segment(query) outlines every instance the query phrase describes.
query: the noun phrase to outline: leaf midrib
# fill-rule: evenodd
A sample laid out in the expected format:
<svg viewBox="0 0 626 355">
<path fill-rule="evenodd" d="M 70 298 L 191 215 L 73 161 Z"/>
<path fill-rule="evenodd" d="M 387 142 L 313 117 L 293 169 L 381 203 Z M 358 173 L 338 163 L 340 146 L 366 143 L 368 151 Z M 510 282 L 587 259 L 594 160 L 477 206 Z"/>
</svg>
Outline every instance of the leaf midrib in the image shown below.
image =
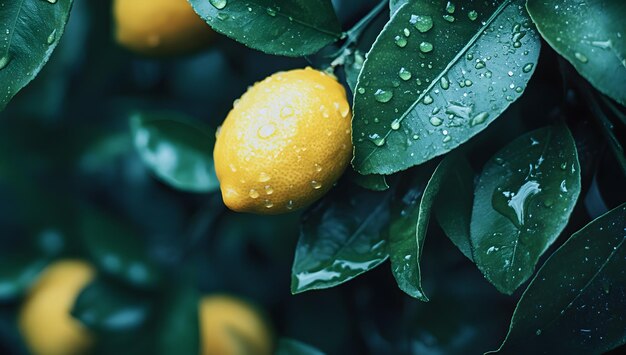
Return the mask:
<svg viewBox="0 0 626 355">
<path fill-rule="evenodd" d="M 495 20 L 513 0 L 507 0 L 499 6 L 485 23 L 474 35 L 468 42 L 447 65 L 444 70 L 432 80 L 428 86 L 418 97 L 408 109 L 400 116 L 399 120 L 400 124 L 409 114 L 413 109 L 431 90 L 452 67 L 457 64 L 459 60 L 475 43 L 483 34 L 483 33 Z M 373 154 L 382 148 L 375 146 L 360 164 L 362 165 L 369 161 Z M 390 127 L 382 139 L 386 140 L 393 131 Z M 397 10 L 395 14 L 398 14 L 404 6 L 408 6 L 412 3 L 407 3 Z"/>
<path fill-rule="evenodd" d="M 13 24 L 10 28 L 10 33 L 9 37 L 7 41 L 6 51 L 3 57 L 7 57 L 7 59 L 11 59 L 9 58 L 8 58 L 10 50 L 12 46 L 12 39 L 15 32 L 15 30 L 17 26 L 17 22 L 21 14 L 25 0 L 20 0 L 15 18 L 13 22 Z"/>
</svg>

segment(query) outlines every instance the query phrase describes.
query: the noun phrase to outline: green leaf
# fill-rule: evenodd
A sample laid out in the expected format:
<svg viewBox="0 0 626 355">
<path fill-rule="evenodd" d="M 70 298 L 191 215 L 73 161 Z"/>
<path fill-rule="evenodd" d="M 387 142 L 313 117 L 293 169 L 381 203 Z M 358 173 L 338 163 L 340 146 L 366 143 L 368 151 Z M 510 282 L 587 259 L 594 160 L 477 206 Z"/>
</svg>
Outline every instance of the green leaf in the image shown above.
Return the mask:
<svg viewBox="0 0 626 355">
<path fill-rule="evenodd" d="M 392 15 L 403 5 L 409 2 L 411 0 L 390 0 L 389 2 L 390 10 L 390 14 Z"/>
<path fill-rule="evenodd" d="M 341 194 L 336 190 L 304 215 L 292 270 L 292 293 L 300 293 L 308 290 L 330 288 L 345 282 L 377 266 L 387 259 L 387 242 L 382 233 L 383 228 L 387 226 L 389 215 L 389 193 L 378 193 L 354 188 L 348 195 Z"/>
<path fill-rule="evenodd" d="M 215 141 L 215 134 L 210 129 L 179 114 L 171 113 L 162 113 L 158 114 L 136 114 L 131 119 L 131 129 L 135 146 L 144 163 L 162 180 L 173 187 L 181 190 L 193 192 L 210 192 L 219 189 L 219 184 L 215 172 L 212 152 Z"/>
<path fill-rule="evenodd" d="M 21 0 L 19 1 L 5 1 L 0 8 L 0 70 L 0 112 L 4 109 L 13 96 L 35 78 L 45 64 L 56 47 L 67 23 L 73 0 L 44 1 L 40 0 Z"/>
<path fill-rule="evenodd" d="M 471 1 L 464 2 L 464 6 L 447 6 L 450 2 L 438 0 L 415 0 L 403 5 L 393 16 L 369 52 L 360 75 L 354 100 L 353 138 L 355 153 L 352 165 L 362 174 L 390 174 L 427 161 L 460 145 L 484 129 L 521 95 L 536 65 L 540 47 L 540 41 L 523 7 L 523 0 Z"/>
<path fill-rule="evenodd" d="M 146 295 L 109 280 L 98 278 L 85 287 L 78 296 L 72 309 L 71 314 L 89 328 L 96 331 L 103 332 L 124 332 L 136 329 L 143 325 L 147 319 L 152 305 L 151 301 Z"/>
<path fill-rule="evenodd" d="M 454 169 L 450 169 L 448 174 L 444 178 L 443 185 L 449 188 L 441 189 L 434 204 L 433 208 L 435 216 L 440 226 L 448 237 L 468 259 L 473 260 L 471 247 L 470 234 L 470 228 L 474 189 L 474 171 L 465 157 L 459 155 L 455 158 Z"/>
<path fill-rule="evenodd" d="M 455 168 L 455 160 L 452 156 L 443 160 L 437 167 L 427 183 L 424 169 L 413 177 L 407 190 L 401 193 L 401 197 L 393 206 L 390 226 L 389 249 L 392 271 L 400 289 L 409 295 L 424 301 L 429 301 L 421 286 L 421 272 L 419 264 L 428 227 L 432 206 L 437 195 L 444 186 L 445 179 Z"/>
<path fill-rule="evenodd" d="M 158 283 L 160 278 L 159 271 L 156 266 L 148 256 L 146 247 L 143 242 L 135 232 L 120 221 L 98 211 L 90 209 L 83 210 L 81 221 L 81 230 L 87 250 L 101 271 L 134 286 L 143 287 L 151 287 Z"/>
<path fill-rule="evenodd" d="M 36 280 L 42 270 L 44 269 L 48 262 L 47 258 L 40 254 L 29 251 L 24 253 L 16 252 L 6 255 L 0 256 L 0 302 L 13 300 L 21 297 Z"/>
<path fill-rule="evenodd" d="M 317 349 L 307 344 L 301 342 L 297 340 L 288 338 L 279 338 L 277 348 L 275 355 L 323 355 L 324 353 Z"/>
<path fill-rule="evenodd" d="M 169 294 L 164 305 L 161 309 L 162 314 L 160 318 L 160 324 L 157 349 L 159 354 L 167 355 L 172 354 L 198 354 L 200 349 L 200 340 L 198 311 L 199 293 L 190 285 L 177 285 Z"/>
<path fill-rule="evenodd" d="M 520 137 L 501 150 L 487 162 L 481 175 L 475 194 L 470 231 L 473 249 L 474 260 L 487 279 L 501 292 L 510 294 L 532 275 L 538 259 L 556 239 L 566 225 L 580 192 L 580 169 L 575 144 L 569 131 L 563 123 L 531 132 Z"/>
<path fill-rule="evenodd" d="M 599 90 L 622 104 L 626 106 L 626 44 L 624 20 L 626 16 L 626 2 L 619 0 L 594 1 L 586 0 L 556 0 L 552 1 L 536 0 L 527 0 L 527 10 L 539 31 L 548 44 L 569 61 L 583 77 Z"/>
<path fill-rule="evenodd" d="M 601 354 L 626 343 L 626 320 L 623 316 L 626 312 L 626 272 L 626 203 L 593 221 L 575 234 L 548 259 L 522 296 L 514 312 L 508 334 L 497 353 L 512 354 L 531 354 L 535 353 L 554 354 Z"/>
<path fill-rule="evenodd" d="M 386 179 L 384 175 L 375 175 L 377 174 L 369 175 L 362 175 L 356 172 L 352 171 L 350 175 L 350 179 L 359 186 L 369 190 L 376 191 L 384 191 L 390 188 Z"/>
<path fill-rule="evenodd" d="M 227 36 L 251 48 L 270 54 L 296 57 L 312 54 L 341 37 L 341 27 L 330 0 L 192 0 L 188 0 L 197 12 L 214 30 Z"/>
</svg>

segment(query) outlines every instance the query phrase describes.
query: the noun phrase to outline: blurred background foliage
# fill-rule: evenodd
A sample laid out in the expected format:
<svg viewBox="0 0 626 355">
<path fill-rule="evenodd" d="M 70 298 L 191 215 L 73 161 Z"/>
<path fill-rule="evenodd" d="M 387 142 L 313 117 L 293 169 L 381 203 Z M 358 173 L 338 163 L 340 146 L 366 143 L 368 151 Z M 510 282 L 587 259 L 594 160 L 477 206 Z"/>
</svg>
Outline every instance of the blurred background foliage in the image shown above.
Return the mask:
<svg viewBox="0 0 626 355">
<path fill-rule="evenodd" d="M 190 339 L 166 337 L 176 317 L 184 314 L 173 300 L 195 305 L 197 294 L 228 293 L 254 302 L 265 313 L 277 336 L 297 339 L 330 354 L 433 354 L 478 353 L 497 348 L 504 336 L 521 290 L 512 297 L 500 295 L 432 222 L 422 263 L 424 286 L 432 301 L 423 304 L 399 291 L 387 264 L 340 287 L 294 295 L 290 293 L 291 267 L 299 230 L 299 212 L 281 216 L 258 216 L 229 212 L 223 205 L 219 193 L 194 194 L 177 191 L 159 181 L 142 162 L 132 143 L 129 119 L 137 111 L 174 111 L 217 128 L 232 106 L 232 102 L 253 83 L 277 71 L 310 65 L 307 60 L 272 56 L 252 50 L 221 36 L 203 52 L 183 57 L 145 58 L 129 53 L 114 43 L 110 1 L 76 1 L 66 32 L 52 58 L 36 80 L 19 93 L 0 115 L 0 354 L 25 354 L 25 349 L 14 320 L 25 288 L 49 261 L 62 257 L 77 257 L 92 261 L 100 270 L 99 280 L 83 293 L 73 312 L 76 317 L 85 310 L 97 315 L 89 326 L 100 335 L 99 352 L 151 353 L 157 342 L 172 342 L 162 349 L 176 349 Z M 571 68 L 547 49 L 525 95 L 485 132 L 464 147 L 474 166 L 480 166 L 496 151 L 522 133 L 563 117 L 576 138 L 582 170 L 584 203 L 578 205 L 564 234 L 568 236 L 589 221 L 624 200 L 623 177 L 615 173 L 615 165 L 586 109 L 569 82 L 561 80 L 561 73 Z M 379 1 L 333 1 L 345 29 L 351 27 Z M 106 318 L 122 308 L 135 310 L 135 317 L 120 323 L 108 323 Z M 197 323 L 183 322 L 193 334 Z M 317 57 L 307 59 L 314 63 L 325 61 Z"/>
</svg>

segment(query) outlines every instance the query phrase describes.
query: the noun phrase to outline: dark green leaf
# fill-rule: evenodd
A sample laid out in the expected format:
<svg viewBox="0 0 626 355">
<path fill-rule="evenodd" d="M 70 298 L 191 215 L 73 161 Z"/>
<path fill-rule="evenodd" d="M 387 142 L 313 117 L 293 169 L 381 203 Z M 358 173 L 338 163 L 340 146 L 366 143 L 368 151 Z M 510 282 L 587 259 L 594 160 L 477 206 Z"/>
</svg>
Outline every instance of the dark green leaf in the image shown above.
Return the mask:
<svg viewBox="0 0 626 355">
<path fill-rule="evenodd" d="M 172 113 L 163 113 L 159 114 L 137 114 L 131 118 L 131 128 L 134 139 L 135 146 L 145 164 L 163 181 L 178 189 L 194 192 L 208 192 L 217 190 L 220 186 L 215 173 L 212 153 L 215 142 L 215 134 L 209 128 L 180 115 Z"/>
<path fill-rule="evenodd" d="M 474 189 L 474 172 L 468 161 L 462 155 L 455 158 L 454 169 L 450 169 L 444 180 L 443 185 L 448 188 L 441 189 L 438 195 L 433 208 L 436 219 L 443 230 L 448 237 L 459 249 L 463 254 L 471 260 L 473 260 L 471 247 L 470 234 L 470 228 Z"/>
<path fill-rule="evenodd" d="M 598 218 L 576 233 L 547 260 L 522 296 L 513 315 L 509 331 L 505 341 L 497 352 L 507 354 L 602 354 L 626 342 L 626 279 L 626 203 L 619 207 Z"/>
<path fill-rule="evenodd" d="M 381 232 L 387 224 L 389 216 L 389 193 L 378 193 L 356 189 L 348 196 L 341 194 L 335 189 L 303 217 L 300 236 L 295 253 L 295 258 L 292 270 L 292 292 L 297 293 L 309 290 L 327 288 L 341 284 L 377 266 L 387 259 L 387 243 Z"/>
<path fill-rule="evenodd" d="M 22 0 L 18 1 L 4 1 L 0 7 L 0 58 L 0 106 L 0 111 L 4 109 L 13 96 L 35 78 L 47 61 L 57 45 L 66 25 L 72 4 L 72 0 L 45 1 L 41 0 Z"/>
<path fill-rule="evenodd" d="M 81 224 L 81 231 L 88 251 L 100 270 L 112 276 L 136 286 L 147 287 L 155 285 L 159 280 L 159 273 L 156 267 L 148 257 L 146 247 L 143 242 L 135 232 L 120 221 L 110 217 L 98 211 L 87 209 L 82 213 Z"/>
<path fill-rule="evenodd" d="M 14 252 L 8 255 L 0 255 L 0 302 L 13 300 L 23 295 L 28 288 L 32 285 L 48 262 L 46 258 L 39 254 L 31 252 L 22 253 Z"/>
<path fill-rule="evenodd" d="M 286 338 L 282 338 L 278 340 L 277 351 L 276 349 L 275 355 L 323 355 L 324 353 L 307 344 L 301 342 L 293 339 Z"/>
<path fill-rule="evenodd" d="M 555 50 L 569 61 L 575 67 L 577 71 L 599 90 L 626 106 L 626 36 L 626 29 L 624 25 L 624 19 L 626 15 L 626 2 L 619 0 L 594 1 L 586 0 L 556 0 L 552 1 L 536 0 L 527 0 L 528 11 L 542 36 Z"/>
<path fill-rule="evenodd" d="M 355 183 L 360 186 L 366 189 L 374 191 L 384 191 L 390 188 L 384 175 L 375 175 L 377 174 L 369 175 L 362 175 L 356 172 L 352 172 L 350 175 L 350 179 Z"/>
<path fill-rule="evenodd" d="M 390 227 L 389 246 L 389 252 L 393 274 L 400 288 L 409 295 L 424 301 L 429 301 L 421 286 L 421 272 L 419 262 L 422 252 L 430 217 L 432 205 L 437 195 L 444 185 L 445 179 L 455 168 L 455 160 L 451 157 L 443 160 L 426 183 L 426 177 L 423 170 L 414 176 L 408 189 L 402 193 L 401 198 L 393 207 Z"/>
<path fill-rule="evenodd" d="M 409 2 L 411 0 L 391 0 L 389 1 L 390 11 L 391 15 L 392 15 L 403 5 Z"/>
<path fill-rule="evenodd" d="M 290 56 L 302 56 L 312 54 L 329 44 L 339 39 L 341 35 L 341 27 L 330 0 L 192 0 L 188 0 L 197 12 L 214 30 L 242 43 L 247 46 L 270 54 Z"/>
<path fill-rule="evenodd" d="M 473 249 L 474 260 L 487 279 L 502 292 L 510 294 L 531 276 L 539 258 L 556 239 L 567 223 L 580 192 L 580 169 L 575 144 L 569 131 L 565 125 L 559 124 L 531 132 L 520 137 L 504 148 L 488 161 L 481 175 L 475 194 L 470 231 Z"/>
<path fill-rule="evenodd" d="M 130 289 L 120 284 L 100 278 L 98 278 L 85 287 L 78 296 L 72 309 L 71 314 L 89 328 L 96 331 L 111 332 L 124 332 L 139 328 L 146 320 L 150 312 L 151 307 L 151 303 L 145 294 Z"/>
<path fill-rule="evenodd" d="M 189 285 L 177 285 L 170 293 L 163 308 L 161 309 L 163 313 L 160 319 L 160 330 L 157 349 L 159 354 L 167 355 L 174 354 L 198 354 L 200 347 L 200 340 L 198 310 L 199 295 L 197 291 Z"/>
<path fill-rule="evenodd" d="M 532 74 L 537 61 L 540 45 L 539 39 L 523 7 L 523 0 L 469 1 L 455 7 L 450 2 L 438 0 L 416 0 L 403 5 L 393 16 L 369 52 L 358 81 L 354 102 L 353 137 L 355 155 L 352 164 L 362 174 L 390 174 L 424 162 L 447 152 L 465 142 L 484 129 L 520 96 Z"/>
</svg>

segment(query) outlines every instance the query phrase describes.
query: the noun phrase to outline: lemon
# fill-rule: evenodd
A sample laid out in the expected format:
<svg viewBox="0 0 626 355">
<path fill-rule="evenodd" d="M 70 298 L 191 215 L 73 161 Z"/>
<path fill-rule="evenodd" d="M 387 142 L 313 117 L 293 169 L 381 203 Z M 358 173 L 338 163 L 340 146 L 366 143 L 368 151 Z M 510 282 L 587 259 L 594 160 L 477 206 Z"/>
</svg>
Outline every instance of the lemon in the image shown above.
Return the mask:
<svg viewBox="0 0 626 355">
<path fill-rule="evenodd" d="M 84 286 L 94 278 L 94 271 L 91 266 L 83 262 L 74 260 L 66 260 L 57 262 L 46 268 L 30 292 L 20 310 L 18 321 L 19 328 L 30 351 L 36 355 L 73 355 L 87 353 L 92 345 L 92 338 L 87 329 L 70 315 L 70 311 L 77 296 Z"/>
<path fill-rule="evenodd" d="M 224 202 L 231 210 L 264 214 L 277 214 L 307 206 L 325 194 L 342 174 L 349 162 L 352 153 L 350 108 L 343 86 L 331 75 L 309 68 L 276 73 L 251 87 L 234 105 L 218 133 L 214 153 L 215 167 Z"/>
<path fill-rule="evenodd" d="M 203 47 L 216 35 L 205 22 L 195 12 L 187 0 L 115 0 L 113 6 L 115 25 L 116 30 L 115 35 L 117 42 L 128 49 L 142 54 L 153 55 L 176 55 L 196 50 Z"/>
<path fill-rule="evenodd" d="M 236 355 L 241 354 L 268 355 L 272 353 L 273 343 L 271 333 L 263 319 L 254 308 L 245 302 L 229 296 L 218 295 L 205 297 L 200 302 L 200 315 L 201 355 Z"/>
</svg>

